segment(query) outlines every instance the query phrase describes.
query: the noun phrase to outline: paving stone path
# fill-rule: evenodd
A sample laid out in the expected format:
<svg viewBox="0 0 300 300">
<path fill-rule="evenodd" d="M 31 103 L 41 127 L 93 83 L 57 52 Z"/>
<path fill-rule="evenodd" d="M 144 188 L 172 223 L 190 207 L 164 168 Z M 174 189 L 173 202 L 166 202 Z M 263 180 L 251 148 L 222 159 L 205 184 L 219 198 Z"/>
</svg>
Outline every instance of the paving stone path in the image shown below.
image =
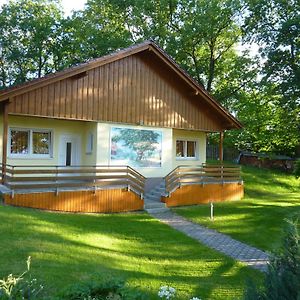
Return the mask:
<svg viewBox="0 0 300 300">
<path fill-rule="evenodd" d="M 194 239 L 209 247 L 214 249 L 234 259 L 242 262 L 253 268 L 257 269 L 262 272 L 266 272 L 269 259 L 268 254 L 263 251 L 238 241 L 233 239 L 227 235 L 220 233 L 216 231 L 194 223 L 180 216 L 169 210 L 163 210 L 165 211 L 152 212 L 148 212 L 154 217 L 164 223 Z"/>
</svg>

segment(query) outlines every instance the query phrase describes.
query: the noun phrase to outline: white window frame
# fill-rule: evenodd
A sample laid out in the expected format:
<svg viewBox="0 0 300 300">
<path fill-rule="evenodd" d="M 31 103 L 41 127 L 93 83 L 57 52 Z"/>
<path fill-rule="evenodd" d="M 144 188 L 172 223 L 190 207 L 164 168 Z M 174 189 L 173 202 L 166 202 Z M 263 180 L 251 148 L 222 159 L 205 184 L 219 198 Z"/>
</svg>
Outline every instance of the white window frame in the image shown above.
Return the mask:
<svg viewBox="0 0 300 300">
<path fill-rule="evenodd" d="M 8 133 L 8 153 L 9 157 L 14 158 L 24 158 L 28 159 L 39 158 L 52 158 L 53 156 L 53 130 L 49 129 L 36 128 L 10 127 Z M 28 154 L 22 154 L 18 153 L 18 154 L 11 153 L 11 131 L 24 131 L 29 132 L 28 150 Z M 45 132 L 50 133 L 49 152 L 49 154 L 34 154 L 33 151 L 33 132 Z"/>
<path fill-rule="evenodd" d="M 86 147 L 86 154 L 91 154 L 93 153 L 94 143 L 94 136 L 92 132 L 89 132 L 87 136 Z"/>
<path fill-rule="evenodd" d="M 175 154 L 176 160 L 199 160 L 199 140 L 197 139 L 183 138 L 177 137 L 175 141 Z M 188 157 L 187 154 L 187 142 L 194 142 L 196 143 L 195 150 L 195 156 L 193 157 Z M 177 142 L 179 141 L 183 141 L 184 143 L 184 156 L 182 157 L 177 156 L 177 148 L 176 150 Z"/>
</svg>

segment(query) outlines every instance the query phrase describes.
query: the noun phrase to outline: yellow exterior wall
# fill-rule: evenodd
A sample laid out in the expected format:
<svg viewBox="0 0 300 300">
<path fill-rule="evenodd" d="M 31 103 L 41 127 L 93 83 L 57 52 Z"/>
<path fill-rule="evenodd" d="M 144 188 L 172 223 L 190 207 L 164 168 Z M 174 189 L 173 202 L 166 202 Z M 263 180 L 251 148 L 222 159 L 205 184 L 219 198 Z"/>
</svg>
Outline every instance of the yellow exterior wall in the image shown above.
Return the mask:
<svg viewBox="0 0 300 300">
<path fill-rule="evenodd" d="M 173 159 L 173 168 L 174 168 L 180 165 L 198 165 L 203 163 L 206 162 L 206 134 L 205 132 L 186 130 L 181 130 L 173 129 L 173 151 L 172 155 Z M 184 159 L 176 158 L 176 140 L 181 140 L 179 139 L 182 139 L 189 140 L 187 139 L 196 140 L 198 145 L 197 152 L 197 159 Z"/>
<path fill-rule="evenodd" d="M 13 157 L 9 155 L 9 148 L 8 151 L 8 156 L 7 163 L 13 165 L 59 165 L 59 143 L 61 135 L 72 135 L 80 137 L 80 147 L 81 159 L 80 164 L 94 165 L 96 162 L 96 147 L 94 142 L 94 148 L 92 154 L 86 154 L 86 148 L 88 132 L 93 132 L 95 141 L 97 130 L 97 123 L 93 122 L 75 121 L 71 121 L 32 117 L 26 117 L 9 115 L 8 122 L 10 128 L 20 128 L 47 129 L 52 130 L 53 135 L 52 138 L 53 144 L 52 153 L 52 157 L 44 158 Z"/>
<path fill-rule="evenodd" d="M 161 128 L 140 126 L 129 126 L 121 124 L 105 123 L 98 123 L 98 139 L 97 164 L 104 165 L 110 165 L 110 136 L 112 127 L 124 127 L 136 129 L 142 129 L 157 130 L 162 132 L 162 166 L 159 168 L 134 168 L 145 177 L 164 177 L 176 167 L 179 165 L 191 165 L 200 164 L 206 161 L 206 133 L 197 131 L 179 130 L 165 128 Z M 195 160 L 188 160 L 182 159 L 180 160 L 176 159 L 176 139 L 179 138 L 198 140 L 197 159 Z"/>
<path fill-rule="evenodd" d="M 111 147 L 111 128 L 114 127 L 155 130 L 161 131 L 162 135 L 162 166 L 149 168 L 134 168 L 139 172 L 146 177 L 164 177 L 178 165 L 198 165 L 206 161 L 206 133 L 197 131 L 182 130 L 178 130 L 166 128 L 162 128 L 139 126 L 132 126 L 114 123 L 102 123 L 79 121 L 72 121 L 32 117 L 28 117 L 9 115 L 9 128 L 22 128 L 45 129 L 52 130 L 53 148 L 52 153 L 52 157 L 48 158 L 32 158 L 11 157 L 8 150 L 8 156 L 7 163 L 13 165 L 59 165 L 59 144 L 61 135 L 72 135 L 80 137 L 81 156 L 80 165 L 110 165 Z M 180 159 L 176 159 L 176 139 L 186 139 L 198 140 L 197 156 L 197 160 Z M 93 149 L 91 153 L 86 153 L 89 134 L 93 134 Z M 0 137 L 2 137 L 3 127 L 3 122 L 0 122 Z M 2 146 L 0 150 L 2 153 Z M 2 144 L 2 138 L 0 139 Z"/>
</svg>

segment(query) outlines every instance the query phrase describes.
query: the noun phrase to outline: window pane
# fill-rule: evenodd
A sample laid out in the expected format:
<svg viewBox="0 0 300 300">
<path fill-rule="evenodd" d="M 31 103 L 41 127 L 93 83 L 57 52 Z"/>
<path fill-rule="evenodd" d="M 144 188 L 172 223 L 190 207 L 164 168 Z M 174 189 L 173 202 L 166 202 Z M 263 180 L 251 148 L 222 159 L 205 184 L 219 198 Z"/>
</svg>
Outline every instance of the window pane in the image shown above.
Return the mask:
<svg viewBox="0 0 300 300">
<path fill-rule="evenodd" d="M 50 154 L 50 132 L 33 132 L 33 154 Z"/>
<path fill-rule="evenodd" d="M 184 141 L 182 141 L 178 140 L 177 142 L 176 140 L 176 157 L 184 157 Z"/>
<path fill-rule="evenodd" d="M 196 142 L 194 141 L 187 141 L 187 157 L 196 157 Z"/>
<path fill-rule="evenodd" d="M 28 154 L 29 148 L 29 141 L 28 143 L 29 135 L 29 131 L 23 131 L 15 130 L 11 130 L 11 154 Z"/>
</svg>

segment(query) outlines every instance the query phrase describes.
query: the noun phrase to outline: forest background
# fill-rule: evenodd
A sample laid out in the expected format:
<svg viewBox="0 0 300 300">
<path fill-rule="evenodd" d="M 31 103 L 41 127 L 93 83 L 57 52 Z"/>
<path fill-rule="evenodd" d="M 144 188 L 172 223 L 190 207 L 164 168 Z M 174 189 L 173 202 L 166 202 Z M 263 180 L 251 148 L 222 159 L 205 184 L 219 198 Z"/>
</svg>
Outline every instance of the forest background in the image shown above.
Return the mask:
<svg viewBox="0 0 300 300">
<path fill-rule="evenodd" d="M 300 156 L 300 2 L 296 0 L 142 0 L 88 0 L 82 10 L 73 11 L 69 16 L 65 15 L 60 1 L 36 0 L 14 0 L 0 6 L 0 89 L 14 85 L 55 72 L 145 40 L 151 39 L 167 52 L 177 63 L 193 77 L 226 108 L 240 120 L 244 129 L 226 132 L 225 143 L 228 147 L 249 151 L 294 156 Z M 257 48 L 255 56 L 249 50 L 253 45 Z M 214 142 L 213 135 L 210 142 Z"/>
</svg>

